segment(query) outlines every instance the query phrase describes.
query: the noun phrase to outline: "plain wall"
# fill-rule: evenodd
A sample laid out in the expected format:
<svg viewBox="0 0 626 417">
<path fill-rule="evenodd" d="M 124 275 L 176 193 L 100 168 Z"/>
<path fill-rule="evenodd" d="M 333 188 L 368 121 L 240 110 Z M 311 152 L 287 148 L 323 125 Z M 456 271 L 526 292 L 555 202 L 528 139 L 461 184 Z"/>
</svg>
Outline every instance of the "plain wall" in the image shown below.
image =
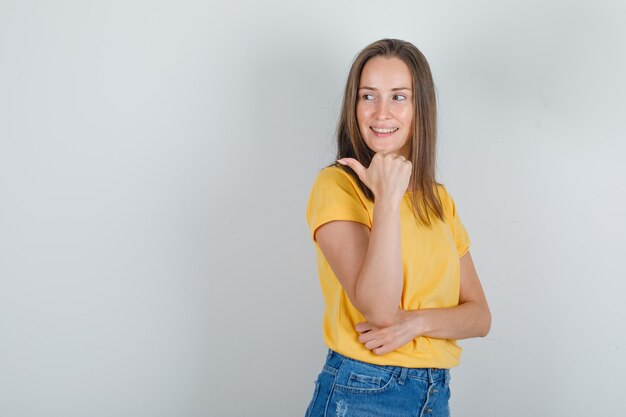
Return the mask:
<svg viewBox="0 0 626 417">
<path fill-rule="evenodd" d="M 4 417 L 64 416 L 303 416 L 326 351 L 321 334 L 322 305 L 314 249 L 305 220 L 305 208 L 314 176 L 335 157 L 334 132 L 343 87 L 351 59 L 368 43 L 387 36 L 414 42 L 429 59 L 439 94 L 438 178 L 452 193 L 472 241 L 471 250 L 494 316 L 489 337 L 463 341 L 462 365 L 452 371 L 452 414 L 465 417 L 626 415 L 621 375 L 626 371 L 626 312 L 623 302 L 626 285 L 626 167 L 626 128 L 621 120 L 626 110 L 626 6 L 620 1 L 396 1 L 294 2 L 114 1 L 0 1 L 0 414 Z"/>
</svg>

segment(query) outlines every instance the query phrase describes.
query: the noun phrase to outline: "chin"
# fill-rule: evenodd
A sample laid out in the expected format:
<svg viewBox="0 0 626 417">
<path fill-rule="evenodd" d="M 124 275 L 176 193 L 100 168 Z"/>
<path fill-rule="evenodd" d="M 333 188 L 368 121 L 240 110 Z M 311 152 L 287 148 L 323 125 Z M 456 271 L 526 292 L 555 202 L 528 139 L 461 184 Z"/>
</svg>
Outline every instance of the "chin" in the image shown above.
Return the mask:
<svg viewBox="0 0 626 417">
<path fill-rule="evenodd" d="M 391 146 L 375 146 L 368 145 L 369 148 L 373 151 L 377 153 L 379 152 L 392 153 L 398 154 L 400 151 L 401 147 Z"/>
</svg>

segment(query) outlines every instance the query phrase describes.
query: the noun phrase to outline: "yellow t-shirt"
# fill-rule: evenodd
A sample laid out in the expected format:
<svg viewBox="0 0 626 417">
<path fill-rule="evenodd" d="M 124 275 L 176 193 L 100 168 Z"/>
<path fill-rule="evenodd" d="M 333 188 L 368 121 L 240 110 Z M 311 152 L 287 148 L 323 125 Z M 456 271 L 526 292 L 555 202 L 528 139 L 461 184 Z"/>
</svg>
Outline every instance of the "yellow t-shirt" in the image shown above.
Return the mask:
<svg viewBox="0 0 626 417">
<path fill-rule="evenodd" d="M 404 310 L 458 306 L 460 286 L 460 267 L 459 258 L 469 250 L 470 239 L 456 212 L 454 201 L 443 185 L 437 185 L 446 218 L 445 223 L 435 218 L 431 229 L 418 225 L 411 208 L 409 191 L 405 195 L 401 207 L 401 243 L 404 285 L 400 303 Z M 345 291 L 315 241 L 318 263 L 318 272 L 325 305 L 323 324 L 324 343 L 331 349 L 346 356 L 372 364 L 401 366 L 412 368 L 450 368 L 459 364 L 461 349 L 454 340 L 419 337 L 397 350 L 384 355 L 375 355 L 359 342 L 355 325 L 365 320 L 364 316 L 352 305 Z M 332 166 L 320 171 L 313 185 L 307 208 L 307 220 L 314 240 L 316 229 L 332 220 L 347 220 L 359 222 L 371 228 L 374 203 L 366 197 L 351 176 L 341 168 Z"/>
</svg>

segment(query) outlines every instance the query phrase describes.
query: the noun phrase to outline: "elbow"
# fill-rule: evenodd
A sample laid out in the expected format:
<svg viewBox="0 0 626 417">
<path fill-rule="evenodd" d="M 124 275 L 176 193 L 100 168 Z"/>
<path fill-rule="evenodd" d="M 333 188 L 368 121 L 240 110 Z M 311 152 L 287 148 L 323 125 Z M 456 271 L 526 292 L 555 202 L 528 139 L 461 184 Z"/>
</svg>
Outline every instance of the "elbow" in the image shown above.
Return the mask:
<svg viewBox="0 0 626 417">
<path fill-rule="evenodd" d="M 381 328 L 385 328 L 391 326 L 393 323 L 393 315 L 389 314 L 380 314 L 376 315 L 372 315 L 366 316 L 367 321 L 371 324 L 377 327 Z"/>
<path fill-rule="evenodd" d="M 393 309 L 381 309 L 379 305 L 376 309 L 361 309 L 359 310 L 363 315 L 367 321 L 374 326 L 381 328 L 385 328 L 390 326 L 394 323 L 394 319 L 398 308 L 396 305 Z"/>
<path fill-rule="evenodd" d="M 490 311 L 486 308 L 482 321 L 482 323 L 479 336 L 482 337 L 486 337 L 489 333 L 491 329 L 491 321 L 492 319 Z"/>
<path fill-rule="evenodd" d="M 385 328 L 391 326 L 396 318 L 397 312 L 400 307 L 399 302 L 399 294 L 396 301 L 389 301 L 396 298 L 394 297 L 387 297 L 387 301 L 383 301 L 379 294 L 374 297 L 368 294 L 361 295 L 357 290 L 353 304 L 369 323 L 380 328 Z"/>
</svg>

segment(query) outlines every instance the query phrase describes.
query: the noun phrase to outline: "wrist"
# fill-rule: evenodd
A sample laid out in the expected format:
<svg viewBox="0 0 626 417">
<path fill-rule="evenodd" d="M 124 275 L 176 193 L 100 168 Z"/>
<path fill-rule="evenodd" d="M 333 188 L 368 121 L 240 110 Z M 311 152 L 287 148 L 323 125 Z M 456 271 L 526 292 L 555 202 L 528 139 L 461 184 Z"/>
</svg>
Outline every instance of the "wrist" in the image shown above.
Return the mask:
<svg viewBox="0 0 626 417">
<path fill-rule="evenodd" d="M 413 310 L 411 320 L 411 327 L 414 334 L 414 338 L 422 336 L 428 333 L 429 330 L 428 325 L 428 315 L 422 310 Z"/>
<path fill-rule="evenodd" d="M 374 212 L 378 211 L 379 212 L 391 213 L 395 213 L 400 211 L 400 206 L 401 200 L 388 197 L 386 198 L 376 198 L 374 202 Z"/>
<path fill-rule="evenodd" d="M 423 335 L 422 325 L 422 321 L 419 310 L 405 310 L 399 307 L 394 318 L 394 322 L 398 325 L 400 325 L 401 331 L 405 340 L 409 341 Z"/>
</svg>

